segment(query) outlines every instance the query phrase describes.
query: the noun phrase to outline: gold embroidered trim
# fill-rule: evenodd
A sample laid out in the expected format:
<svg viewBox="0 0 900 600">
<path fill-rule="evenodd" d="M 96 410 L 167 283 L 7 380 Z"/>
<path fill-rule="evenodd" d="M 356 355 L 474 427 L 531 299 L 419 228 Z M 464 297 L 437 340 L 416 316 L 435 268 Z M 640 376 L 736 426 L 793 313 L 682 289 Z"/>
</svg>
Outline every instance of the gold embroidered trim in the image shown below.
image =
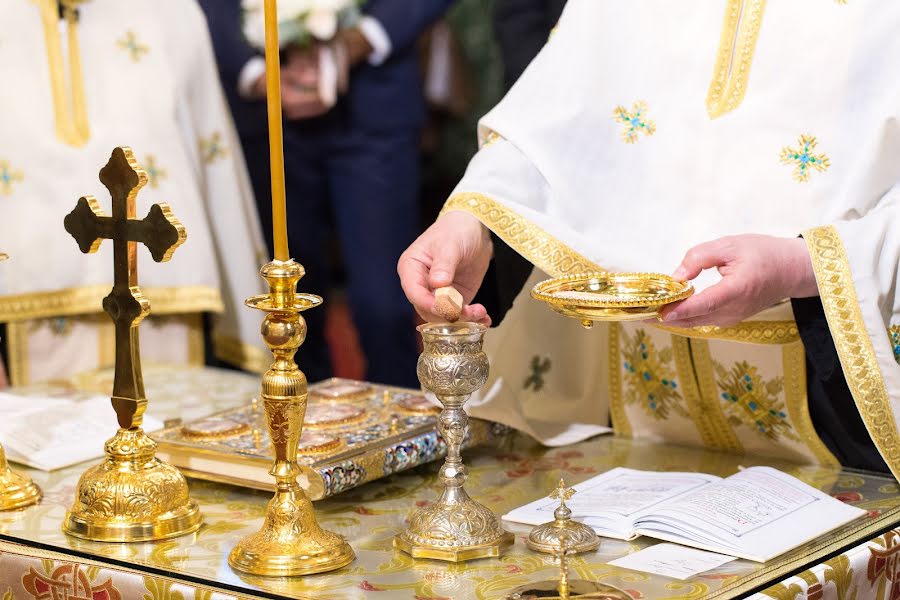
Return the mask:
<svg viewBox="0 0 900 600">
<path fill-rule="evenodd" d="M 483 194 L 466 192 L 453 195 L 446 201 L 442 213 L 452 210 L 462 210 L 471 214 L 477 218 L 506 243 L 533 264 L 552 277 L 558 277 L 569 274 L 604 270 L 543 230 L 498 202 Z"/>
<path fill-rule="evenodd" d="M 59 28 L 59 6 L 56 0 L 36 0 L 40 11 L 44 32 L 55 119 L 57 137 L 66 144 L 75 147 L 80 147 L 86 144 L 90 137 L 77 31 L 77 21 L 74 8 L 70 1 L 63 2 L 63 15 L 67 24 L 67 41 L 69 52 L 70 88 L 66 90 L 66 77 Z"/>
<path fill-rule="evenodd" d="M 702 326 L 689 329 L 676 328 L 661 324 L 654 324 L 658 328 L 679 335 L 694 339 L 709 339 L 731 341 L 746 343 L 778 345 L 792 343 L 800 340 L 798 329 L 794 321 L 746 321 L 731 327 Z"/>
<path fill-rule="evenodd" d="M 809 410 L 807 387 L 805 350 L 801 341 L 791 344 L 785 345 L 782 351 L 782 358 L 785 400 L 786 407 L 795 431 L 811 452 L 819 464 L 827 466 L 840 466 L 839 461 L 830 451 L 818 435 L 812 422 Z"/>
<path fill-rule="evenodd" d="M 214 334 L 212 341 L 214 354 L 218 359 L 251 372 L 263 373 L 269 369 L 274 360 L 272 354 L 254 346 L 247 344 L 236 338 L 220 334 Z"/>
<path fill-rule="evenodd" d="M 633 432 L 624 407 L 620 359 L 621 353 L 619 340 L 621 336 L 621 324 L 612 321 L 608 328 L 608 345 L 610 416 L 613 428 L 615 434 L 624 437 L 633 437 Z"/>
<path fill-rule="evenodd" d="M 702 412 L 705 416 L 705 427 L 711 432 L 707 434 L 709 442 L 704 439 L 705 446 L 710 449 L 743 454 L 744 448 L 736 432 L 728 421 L 718 400 L 718 392 L 714 375 L 713 363 L 708 341 L 702 340 L 685 340 L 685 344 L 689 344 L 697 387 L 693 393 L 698 393 L 701 399 L 699 403 L 702 407 Z M 698 418 L 695 421 L 700 425 L 702 419 Z"/>
<path fill-rule="evenodd" d="M 868 431 L 895 477 L 900 479 L 900 437 L 887 390 L 860 308 L 846 252 L 837 230 L 832 225 L 808 230 L 803 235 L 809 250 L 820 294 L 827 319 L 850 390 Z"/>
<path fill-rule="evenodd" d="M 0 297 L 0 322 L 97 313 L 102 312 L 102 299 L 109 294 L 109 285 L 94 285 L 48 292 L 40 292 Z M 181 287 L 151 288 L 141 288 L 151 304 L 153 315 L 201 312 L 222 312 L 224 308 L 220 292 L 214 288 L 206 286 L 185 286 Z"/>
<path fill-rule="evenodd" d="M 737 108 L 742 102 L 746 94 L 749 76 L 766 4 L 765 0 L 729 0 L 726 12 L 712 80 L 709 87 L 706 103 L 710 118 L 715 119 Z"/>
</svg>

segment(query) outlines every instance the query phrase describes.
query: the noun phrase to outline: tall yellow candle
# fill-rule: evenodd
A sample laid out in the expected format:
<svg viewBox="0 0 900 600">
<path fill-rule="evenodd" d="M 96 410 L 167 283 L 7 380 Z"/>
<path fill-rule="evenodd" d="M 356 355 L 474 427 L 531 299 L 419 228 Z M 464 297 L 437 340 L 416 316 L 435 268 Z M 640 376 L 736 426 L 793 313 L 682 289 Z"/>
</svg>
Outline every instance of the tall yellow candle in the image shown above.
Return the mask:
<svg viewBox="0 0 900 600">
<path fill-rule="evenodd" d="M 265 0 L 264 7 L 265 22 L 267 99 L 271 173 L 273 234 L 274 244 L 274 259 L 285 262 L 290 259 L 287 234 L 285 182 L 284 167 L 280 77 L 280 65 L 277 9 L 276 0 Z"/>
</svg>

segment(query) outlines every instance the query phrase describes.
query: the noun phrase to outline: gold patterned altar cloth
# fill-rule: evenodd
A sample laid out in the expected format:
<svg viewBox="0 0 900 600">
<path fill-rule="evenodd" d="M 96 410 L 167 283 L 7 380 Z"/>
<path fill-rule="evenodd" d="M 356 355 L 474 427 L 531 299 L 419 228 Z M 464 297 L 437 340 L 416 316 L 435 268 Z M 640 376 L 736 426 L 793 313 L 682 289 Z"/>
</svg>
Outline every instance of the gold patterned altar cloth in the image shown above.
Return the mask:
<svg viewBox="0 0 900 600">
<path fill-rule="evenodd" d="M 22 511 L 0 514 L 0 600 L 191 600 L 245 598 L 464 600 L 500 599 L 516 586 L 557 576 L 553 557 L 530 552 L 523 543 L 529 528 L 509 523 L 517 538 L 514 546 L 505 556 L 456 565 L 415 559 L 394 551 L 390 542 L 413 508 L 435 500 L 439 491 L 436 463 L 376 481 L 315 504 L 323 526 L 347 536 L 359 560 L 334 573 L 290 579 L 266 579 L 236 574 L 227 565 L 227 553 L 242 536 L 259 528 L 269 494 L 191 479 L 191 494 L 200 503 L 205 523 L 198 533 L 173 540 L 138 544 L 105 544 L 68 538 L 59 528 L 83 465 L 50 473 L 26 470 L 45 491 L 45 501 Z M 603 539 L 598 551 L 571 558 L 572 577 L 600 581 L 626 590 L 636 599 L 734 598 L 751 596 L 758 599 L 900 599 L 900 532 L 890 531 L 900 525 L 900 488 L 892 479 L 878 475 L 788 464 L 606 436 L 563 448 L 544 448 L 524 436 L 511 436 L 502 448 L 476 448 L 466 452 L 474 496 L 499 514 L 547 494 L 561 475 L 573 484 L 616 466 L 656 470 L 696 470 L 727 476 L 741 466 L 769 463 L 870 512 L 866 518 L 766 565 L 738 560 L 683 582 L 613 567 L 606 563 L 654 542 L 642 538 L 629 542 Z M 258 386 L 255 377 L 207 369 L 148 369 L 147 389 L 158 416 L 197 417 L 246 402 Z"/>
</svg>

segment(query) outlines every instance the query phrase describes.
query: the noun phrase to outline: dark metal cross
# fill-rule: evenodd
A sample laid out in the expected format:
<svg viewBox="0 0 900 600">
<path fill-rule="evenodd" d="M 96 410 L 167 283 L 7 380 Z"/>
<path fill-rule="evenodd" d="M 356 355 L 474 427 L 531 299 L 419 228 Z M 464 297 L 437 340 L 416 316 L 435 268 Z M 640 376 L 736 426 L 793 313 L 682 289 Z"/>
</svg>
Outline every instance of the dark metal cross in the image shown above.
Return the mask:
<svg viewBox="0 0 900 600">
<path fill-rule="evenodd" d="M 138 163 L 129 147 L 120 147 L 114 149 L 108 162 L 100 172 L 100 180 L 109 191 L 112 199 L 112 216 L 105 216 L 94 196 L 81 197 L 74 210 L 64 218 L 65 229 L 74 237 L 83 253 L 96 253 L 104 239 L 113 239 L 114 253 L 114 285 L 111 292 L 103 299 L 103 307 L 115 324 L 116 354 L 112 403 L 117 415 L 120 427 L 130 429 L 140 426 L 146 405 L 140 361 L 138 329 L 140 321 L 150 313 L 150 306 L 137 284 L 137 243 L 145 244 L 156 262 L 168 261 L 177 247 L 186 240 L 186 231 L 165 203 L 152 205 L 147 216 L 141 220 L 136 219 L 135 199 L 139 191 L 148 181 L 147 174 Z"/>
</svg>

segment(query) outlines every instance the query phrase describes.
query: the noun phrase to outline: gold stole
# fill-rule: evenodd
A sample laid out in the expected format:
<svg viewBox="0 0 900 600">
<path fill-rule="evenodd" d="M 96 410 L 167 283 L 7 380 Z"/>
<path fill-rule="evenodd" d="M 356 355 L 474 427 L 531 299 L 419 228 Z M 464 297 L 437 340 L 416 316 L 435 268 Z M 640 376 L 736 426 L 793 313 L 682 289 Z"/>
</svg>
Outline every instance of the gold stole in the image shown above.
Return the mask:
<svg viewBox="0 0 900 600">
<path fill-rule="evenodd" d="M 90 128 L 88 120 L 77 30 L 76 6 L 85 0 L 62 0 L 64 18 L 67 24 L 67 39 L 68 43 L 70 86 L 66 89 L 66 82 L 62 48 L 59 31 L 59 12 L 57 0 L 32 0 L 38 5 L 43 23 L 56 125 L 56 134 L 59 139 L 70 146 L 79 147 L 85 145 L 90 137 Z"/>
<path fill-rule="evenodd" d="M 742 102 L 746 94 L 749 75 L 765 7 L 765 0 L 728 0 L 724 22 L 712 80 L 707 95 L 707 111 L 712 120 L 737 108 Z"/>
</svg>

